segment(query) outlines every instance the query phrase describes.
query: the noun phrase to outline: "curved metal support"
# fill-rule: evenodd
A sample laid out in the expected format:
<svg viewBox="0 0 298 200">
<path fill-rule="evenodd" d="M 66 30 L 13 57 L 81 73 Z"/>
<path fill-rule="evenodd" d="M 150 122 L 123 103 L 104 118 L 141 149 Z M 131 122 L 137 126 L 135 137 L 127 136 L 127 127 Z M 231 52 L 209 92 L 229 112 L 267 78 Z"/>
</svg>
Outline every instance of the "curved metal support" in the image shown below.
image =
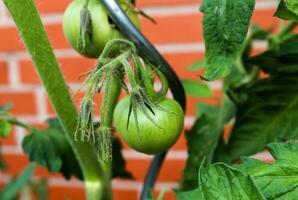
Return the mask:
<svg viewBox="0 0 298 200">
<path fill-rule="evenodd" d="M 184 111 L 186 102 L 185 93 L 184 89 L 178 77 L 171 67 L 167 62 L 157 50 L 133 24 L 123 11 L 119 5 L 118 6 L 117 0 L 101 0 L 103 4 L 109 13 L 110 16 L 114 22 L 127 38 L 133 41 L 141 55 L 149 61 L 155 66 L 160 66 L 160 70 L 166 77 L 168 81 L 170 89 L 172 93 L 175 100 L 177 100 L 182 107 Z M 167 152 L 156 155 L 152 161 L 145 179 L 143 188 L 141 196 L 141 200 L 145 200 L 149 197 L 150 191 L 153 187 L 158 175 L 160 169 L 165 158 Z"/>
</svg>

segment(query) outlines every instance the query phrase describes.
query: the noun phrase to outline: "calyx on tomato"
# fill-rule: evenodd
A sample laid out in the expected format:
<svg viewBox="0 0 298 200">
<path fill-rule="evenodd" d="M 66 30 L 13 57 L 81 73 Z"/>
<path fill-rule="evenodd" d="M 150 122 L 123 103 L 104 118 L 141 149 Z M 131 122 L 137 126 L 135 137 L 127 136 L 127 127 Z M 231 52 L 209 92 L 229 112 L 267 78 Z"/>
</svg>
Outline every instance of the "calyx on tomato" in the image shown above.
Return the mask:
<svg viewBox="0 0 298 200">
<path fill-rule="evenodd" d="M 120 38 L 124 37 L 122 33 L 118 30 L 116 26 L 112 21 L 104 7 L 99 0 L 74 0 L 69 5 L 64 13 L 63 24 L 64 35 L 65 35 L 67 40 L 74 49 L 81 54 L 88 57 L 98 58 L 107 42 L 113 39 Z M 134 24 L 138 27 L 140 26 L 140 22 L 136 13 L 133 5 L 126 0 L 119 1 L 120 5 Z"/>
</svg>

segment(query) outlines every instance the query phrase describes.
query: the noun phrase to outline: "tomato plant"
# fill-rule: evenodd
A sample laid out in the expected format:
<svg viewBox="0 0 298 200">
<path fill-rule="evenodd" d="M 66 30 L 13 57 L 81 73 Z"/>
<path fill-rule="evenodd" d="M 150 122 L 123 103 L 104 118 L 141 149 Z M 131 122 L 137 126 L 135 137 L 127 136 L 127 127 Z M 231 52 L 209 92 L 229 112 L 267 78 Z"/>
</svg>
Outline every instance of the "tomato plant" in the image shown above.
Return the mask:
<svg viewBox="0 0 298 200">
<path fill-rule="evenodd" d="M 23 140 L 22 147 L 32 161 L 46 168 L 51 172 L 61 172 L 67 180 L 73 175 L 85 182 L 87 200 L 100 199 L 112 199 L 112 188 L 111 179 L 118 176 L 129 178 L 133 177 L 125 168 L 125 161 L 122 155 L 121 144 L 114 131 L 118 132 L 123 141 L 135 150 L 148 154 L 156 154 L 144 183 L 144 188 L 141 199 L 149 199 L 148 190 L 152 189 L 166 152 L 178 139 L 184 127 L 184 89 L 177 89 L 181 84 L 169 65 L 140 32 L 135 29 L 130 33 L 122 26 L 132 26 L 118 22 L 127 19 L 117 16 L 107 5 L 118 5 L 116 14 L 122 13 L 121 7 L 137 26 L 139 22 L 136 15 L 141 12 L 132 6 L 129 1 L 116 1 L 75 0 L 69 5 L 64 18 L 64 33 L 74 49 L 82 54 L 96 59 L 96 64 L 92 70 L 86 73 L 86 78 L 78 90 L 85 89 L 78 113 L 74 104 L 42 24 L 33 0 L 3 0 L 18 28 L 22 38 L 35 64 L 45 89 L 57 113 L 59 120 L 47 120 L 48 128 L 41 129 L 23 123 L 10 114 L 7 106 L 0 107 L 0 137 L 6 137 L 11 130 L 11 125 L 17 125 L 30 132 Z M 200 10 L 203 14 L 202 23 L 206 51 L 204 59 L 193 64 L 189 69 L 196 71 L 203 68 L 205 72 L 200 75 L 201 80 L 182 80 L 187 95 L 195 97 L 215 97 L 206 82 L 220 79 L 222 95 L 218 106 L 202 103 L 197 104 L 197 115 L 190 130 L 186 130 L 187 150 L 187 160 L 179 186 L 174 191 L 177 198 L 182 200 L 205 199 L 254 199 L 258 200 L 271 199 L 296 199 L 298 192 L 297 186 L 298 126 L 296 122 L 298 118 L 298 35 L 295 31 L 298 24 L 297 2 L 281 0 L 274 15 L 282 20 L 277 31 L 256 26 L 250 26 L 256 0 L 228 1 L 202 0 Z M 7 186 L 0 194 L 1 198 L 15 197 L 17 192 L 29 181 L 34 169 L 29 166 L 20 177 Z M 274 157 L 274 162 L 268 163 L 252 158 L 257 153 L 267 150 Z M 259 41 L 268 44 L 266 48 L 256 53 L 254 44 Z M 126 93 L 127 97 L 118 102 L 121 91 Z M 94 105 L 100 105 L 100 113 L 95 112 Z M 156 83 L 161 85 L 161 91 L 154 90 Z M 101 103 L 97 102 L 98 93 L 102 93 Z M 226 127 L 231 127 L 231 133 L 225 133 Z M 100 120 L 96 121 L 95 115 L 100 115 Z M 0 166 L 4 165 L 0 159 Z"/>
</svg>

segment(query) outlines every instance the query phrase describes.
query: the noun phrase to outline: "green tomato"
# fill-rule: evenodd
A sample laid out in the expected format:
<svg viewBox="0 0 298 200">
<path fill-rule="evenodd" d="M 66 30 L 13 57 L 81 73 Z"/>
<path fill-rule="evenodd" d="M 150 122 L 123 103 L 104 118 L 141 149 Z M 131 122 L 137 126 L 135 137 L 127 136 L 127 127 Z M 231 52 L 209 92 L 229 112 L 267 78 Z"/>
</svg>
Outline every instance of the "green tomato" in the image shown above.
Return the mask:
<svg viewBox="0 0 298 200">
<path fill-rule="evenodd" d="M 157 108 L 153 108 L 155 115 L 151 114 L 155 124 L 151 121 L 146 116 L 140 109 L 137 109 L 137 116 L 139 128 L 139 132 L 137 129 L 137 125 L 135 121 L 133 112 L 131 113 L 129 125 L 127 130 L 127 120 L 129 109 L 130 101 L 129 97 L 127 97 L 119 102 L 115 109 L 114 114 L 114 123 L 116 130 L 124 141 L 132 148 L 140 152 L 148 154 L 155 154 L 159 153 L 164 152 L 172 146 L 178 139 L 182 131 L 184 122 L 184 114 L 182 109 L 180 105 L 174 100 L 168 99 L 164 99 L 157 103 L 160 106 L 168 111 L 164 111 Z"/>
<path fill-rule="evenodd" d="M 113 23 L 104 7 L 99 0 L 89 0 L 88 9 L 90 13 L 92 31 L 91 38 L 91 43 L 83 50 L 79 48 L 79 42 L 81 18 L 81 12 L 87 0 L 74 0 L 69 5 L 66 10 L 64 14 L 63 23 L 63 28 L 64 34 L 67 40 L 74 49 L 81 54 L 89 57 L 98 58 L 106 44 L 110 40 L 124 37 L 122 33 L 118 30 L 115 24 Z M 134 24 L 138 27 L 140 26 L 140 22 L 136 12 L 135 11 L 133 5 L 124 0 L 120 1 L 120 5 Z"/>
</svg>

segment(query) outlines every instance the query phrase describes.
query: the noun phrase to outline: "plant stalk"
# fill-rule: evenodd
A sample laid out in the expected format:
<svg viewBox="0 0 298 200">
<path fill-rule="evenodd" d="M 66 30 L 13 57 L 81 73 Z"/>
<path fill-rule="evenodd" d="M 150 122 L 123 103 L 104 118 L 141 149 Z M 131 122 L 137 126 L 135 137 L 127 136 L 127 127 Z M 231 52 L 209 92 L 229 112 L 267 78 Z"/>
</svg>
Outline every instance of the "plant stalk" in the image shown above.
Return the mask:
<svg viewBox="0 0 298 200">
<path fill-rule="evenodd" d="M 115 107 L 117 103 L 121 88 L 120 80 L 114 77 L 111 72 L 111 74 L 107 74 L 109 77 L 109 81 L 107 81 L 105 86 L 103 100 L 101 106 L 101 111 L 100 124 L 99 131 L 96 131 L 96 134 L 101 134 L 95 137 L 99 139 L 98 143 L 102 146 L 99 146 L 98 153 L 98 158 L 104 172 L 104 177 L 106 183 L 105 188 L 106 191 L 110 191 L 112 190 L 111 182 L 111 178 L 112 152 L 112 129 L 113 115 Z M 112 192 L 107 192 L 106 199 L 112 199 Z M 106 133 L 108 135 L 102 135 Z"/>
<path fill-rule="evenodd" d="M 76 109 L 69 93 L 68 88 L 63 77 L 56 59 L 50 44 L 38 13 L 33 0 L 3 0 L 15 22 L 27 49 L 30 54 L 42 82 L 52 104 L 66 133 L 66 137 L 72 148 L 77 158 L 84 176 L 87 198 L 89 200 L 99 200 L 103 199 L 103 194 L 110 192 L 111 191 L 104 191 L 105 179 L 102 179 L 104 172 L 97 159 L 96 152 L 92 144 L 86 143 L 74 142 L 74 134 L 76 130 L 78 117 Z"/>
</svg>

